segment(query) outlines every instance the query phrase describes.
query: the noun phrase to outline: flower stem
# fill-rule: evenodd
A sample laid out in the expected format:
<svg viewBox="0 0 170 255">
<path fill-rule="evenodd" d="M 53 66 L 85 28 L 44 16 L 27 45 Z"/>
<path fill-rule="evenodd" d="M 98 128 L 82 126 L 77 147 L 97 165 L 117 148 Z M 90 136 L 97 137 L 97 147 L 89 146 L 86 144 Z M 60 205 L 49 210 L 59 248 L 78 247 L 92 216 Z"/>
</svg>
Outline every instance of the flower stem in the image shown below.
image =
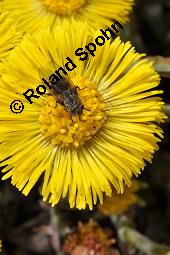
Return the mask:
<svg viewBox="0 0 170 255">
<path fill-rule="evenodd" d="M 139 250 L 145 254 L 150 255 L 165 255 L 169 253 L 170 251 L 170 247 L 166 246 L 167 245 L 162 245 L 152 241 L 150 239 L 136 231 L 136 230 L 129 228 L 131 227 L 126 226 L 119 228 L 119 235 L 123 242 L 126 242 L 130 244 L 138 250 Z"/>
<path fill-rule="evenodd" d="M 165 107 L 165 112 L 168 117 L 167 122 L 170 122 L 170 104 L 167 104 Z"/>
</svg>

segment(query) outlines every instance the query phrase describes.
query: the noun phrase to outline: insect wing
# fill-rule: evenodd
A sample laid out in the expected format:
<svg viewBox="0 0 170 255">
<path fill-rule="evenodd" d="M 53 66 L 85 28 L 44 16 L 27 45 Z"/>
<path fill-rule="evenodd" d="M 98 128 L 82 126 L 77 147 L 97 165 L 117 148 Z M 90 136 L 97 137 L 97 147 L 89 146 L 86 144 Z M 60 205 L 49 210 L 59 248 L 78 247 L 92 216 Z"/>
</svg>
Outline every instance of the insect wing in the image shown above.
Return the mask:
<svg viewBox="0 0 170 255">
<path fill-rule="evenodd" d="M 47 65 L 42 65 L 44 66 L 39 67 L 39 77 L 42 82 L 44 78 L 48 83 L 49 81 L 50 74 L 51 75 L 55 72 L 55 68 L 52 63 L 53 62 L 48 62 Z"/>
<path fill-rule="evenodd" d="M 75 86 L 71 78 L 67 75 L 68 76 L 64 76 L 64 77 L 67 82 L 68 87 L 71 89 L 75 89 Z"/>
</svg>

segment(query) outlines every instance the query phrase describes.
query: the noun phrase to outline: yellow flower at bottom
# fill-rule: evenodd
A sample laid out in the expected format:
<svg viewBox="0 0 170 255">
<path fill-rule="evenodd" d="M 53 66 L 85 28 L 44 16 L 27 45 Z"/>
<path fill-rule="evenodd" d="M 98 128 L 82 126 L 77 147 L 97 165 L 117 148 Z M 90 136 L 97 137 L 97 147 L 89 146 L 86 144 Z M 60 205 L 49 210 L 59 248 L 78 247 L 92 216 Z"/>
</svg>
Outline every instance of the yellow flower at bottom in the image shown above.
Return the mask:
<svg viewBox="0 0 170 255">
<path fill-rule="evenodd" d="M 78 21 L 87 22 L 94 30 L 104 27 L 109 27 L 113 20 L 119 21 L 122 25 L 123 24 L 128 21 L 129 14 L 132 10 L 132 6 L 134 5 L 134 0 L 95 0 L 21 0 L 3 0 L 1 5 L 3 11 L 9 11 L 12 16 L 18 21 L 19 26 L 23 31 L 31 33 L 39 31 L 42 28 L 48 28 L 53 29 L 57 25 L 61 25 L 66 20 L 70 21 L 74 19 Z"/>
<path fill-rule="evenodd" d="M 157 124 L 164 121 L 165 116 L 162 110 L 164 105 L 159 95 L 162 91 L 153 89 L 159 84 L 160 78 L 153 68 L 151 63 L 144 59 L 142 54 L 137 54 L 129 42 L 123 44 L 118 37 L 113 42 L 106 40 L 104 46 L 97 46 L 94 58 L 89 54 L 85 61 L 81 61 L 74 51 L 80 48 L 84 48 L 89 43 L 93 42 L 97 35 L 92 36 L 89 31 L 89 25 L 73 22 L 70 27 L 70 23 L 64 23 L 63 28 L 57 27 L 53 31 L 43 30 L 35 35 L 26 36 L 22 41 L 12 52 L 4 68 L 4 72 L 1 79 L 0 96 L 1 105 L 0 118 L 0 149 L 4 176 L 3 179 L 11 178 L 12 184 L 27 195 L 42 175 L 43 179 L 42 193 L 44 200 L 48 200 L 54 206 L 62 198 L 68 196 L 70 206 L 82 209 L 89 205 L 91 210 L 98 200 L 103 204 L 103 195 L 110 196 L 114 187 L 121 194 L 125 185 L 130 185 L 132 175 L 138 175 L 145 166 L 145 161 L 151 162 L 154 153 L 158 148 L 157 142 L 162 138 L 162 131 Z M 68 77 L 76 89 L 71 91 L 77 95 L 76 100 L 68 102 L 70 90 L 66 97 L 61 93 L 56 95 L 50 90 L 38 98 L 32 98 L 32 104 L 30 104 L 23 94 L 26 90 L 31 89 L 37 94 L 40 88 L 42 74 L 45 78 L 53 74 L 57 66 L 64 67 L 68 56 L 77 67 L 68 73 Z M 23 101 L 24 111 L 20 114 L 12 113 L 9 106 L 14 99 Z M 78 115 L 68 112 L 78 100 L 80 106 Z M 80 112 L 82 104 L 84 109 Z M 61 105 L 64 100 L 65 106 Z"/>
<path fill-rule="evenodd" d="M 99 211 L 106 215 L 113 214 L 117 214 L 122 213 L 128 210 L 132 205 L 137 204 L 141 201 L 137 194 L 136 193 L 145 185 L 138 181 L 133 181 L 131 187 L 126 187 L 123 194 L 119 194 L 114 191 L 113 192 L 111 197 L 110 198 L 106 197 L 104 200 L 103 204 L 98 206 Z"/>
</svg>

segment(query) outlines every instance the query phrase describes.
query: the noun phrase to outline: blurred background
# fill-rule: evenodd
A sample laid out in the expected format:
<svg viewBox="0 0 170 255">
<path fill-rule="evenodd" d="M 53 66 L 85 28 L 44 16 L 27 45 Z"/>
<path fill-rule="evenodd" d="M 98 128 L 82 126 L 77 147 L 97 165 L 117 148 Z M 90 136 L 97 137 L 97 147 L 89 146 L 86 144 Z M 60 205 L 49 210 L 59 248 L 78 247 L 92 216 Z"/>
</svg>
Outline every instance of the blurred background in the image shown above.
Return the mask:
<svg viewBox="0 0 170 255">
<path fill-rule="evenodd" d="M 170 131 L 170 123 L 167 121 L 163 126 L 165 138 L 160 145 L 160 150 L 154 155 L 153 164 L 148 164 L 139 179 L 140 183 L 139 187 L 134 191 L 137 195 L 132 196 L 129 205 L 123 206 L 119 201 L 119 197 L 113 204 L 113 208 L 103 208 L 96 207 L 94 211 L 85 210 L 80 211 L 69 208 L 67 201 L 63 201 L 57 206 L 53 208 L 43 202 L 37 191 L 38 185 L 34 188 L 29 196 L 25 197 L 20 193 L 7 181 L 0 184 L 0 240 L 0 254 L 9 255 L 35 255 L 39 254 L 50 255 L 60 254 L 85 255 L 140 255 L 144 254 L 157 255 L 169 255 L 168 251 L 170 246 Z M 164 91 L 163 97 L 166 104 L 166 109 L 168 116 L 170 111 L 170 12 L 170 0 L 138 0 L 131 20 L 127 25 L 123 32 L 122 36 L 123 40 L 130 40 L 138 52 L 146 52 L 155 62 L 157 70 L 161 73 L 162 77 L 161 82 L 161 87 Z M 125 194 L 125 198 L 120 199 L 127 201 L 128 199 Z M 116 209 L 116 202 L 121 207 Z"/>
</svg>

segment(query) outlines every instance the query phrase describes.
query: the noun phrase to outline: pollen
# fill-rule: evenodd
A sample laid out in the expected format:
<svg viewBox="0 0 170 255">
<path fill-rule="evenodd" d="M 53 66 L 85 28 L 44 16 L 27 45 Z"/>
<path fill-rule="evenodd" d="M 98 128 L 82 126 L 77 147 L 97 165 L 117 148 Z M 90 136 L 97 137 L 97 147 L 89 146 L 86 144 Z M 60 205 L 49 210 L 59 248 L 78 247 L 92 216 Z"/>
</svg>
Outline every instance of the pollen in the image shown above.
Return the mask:
<svg viewBox="0 0 170 255">
<path fill-rule="evenodd" d="M 82 145 L 87 141 L 93 137 L 96 133 L 102 126 L 106 119 L 106 111 L 105 104 L 103 101 L 102 96 L 97 89 L 95 83 L 83 77 L 76 76 L 71 78 L 73 83 L 78 87 L 77 90 L 78 95 L 81 100 L 84 107 L 83 113 L 79 116 L 74 116 L 67 112 L 64 107 L 59 103 L 55 97 L 51 95 L 46 97 L 45 105 L 42 109 L 39 119 L 41 126 L 41 132 L 54 144 L 63 147 L 67 146 L 78 147 Z"/>
<path fill-rule="evenodd" d="M 88 0 L 57 0 L 59 1 L 53 0 L 41 0 L 41 1 L 43 5 L 47 10 L 52 12 L 58 15 L 63 15 L 63 16 L 67 15 L 71 15 L 75 13 L 81 9 L 83 7 L 84 7 L 87 1 Z"/>
</svg>

